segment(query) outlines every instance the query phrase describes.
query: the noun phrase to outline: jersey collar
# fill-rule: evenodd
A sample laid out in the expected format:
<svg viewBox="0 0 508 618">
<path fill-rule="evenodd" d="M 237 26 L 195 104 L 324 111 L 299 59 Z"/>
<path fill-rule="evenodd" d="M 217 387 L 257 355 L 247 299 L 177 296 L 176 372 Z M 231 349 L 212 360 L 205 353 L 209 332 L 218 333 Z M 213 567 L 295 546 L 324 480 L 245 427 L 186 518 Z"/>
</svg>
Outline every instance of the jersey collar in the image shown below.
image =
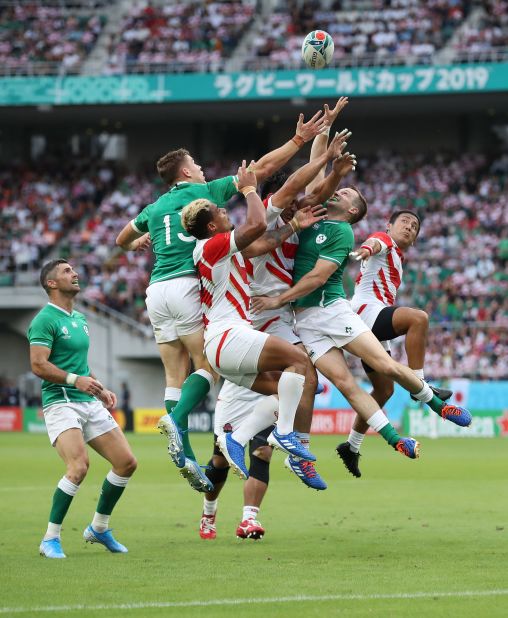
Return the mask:
<svg viewBox="0 0 508 618">
<path fill-rule="evenodd" d="M 187 181 L 180 181 L 176 183 L 170 188 L 170 191 L 181 188 L 186 185 L 191 184 Z"/>
<path fill-rule="evenodd" d="M 49 302 L 47 304 L 57 309 L 65 314 L 69 316 L 71 316 L 73 312 L 70 313 L 68 312 L 64 309 L 53 303 Z"/>
</svg>

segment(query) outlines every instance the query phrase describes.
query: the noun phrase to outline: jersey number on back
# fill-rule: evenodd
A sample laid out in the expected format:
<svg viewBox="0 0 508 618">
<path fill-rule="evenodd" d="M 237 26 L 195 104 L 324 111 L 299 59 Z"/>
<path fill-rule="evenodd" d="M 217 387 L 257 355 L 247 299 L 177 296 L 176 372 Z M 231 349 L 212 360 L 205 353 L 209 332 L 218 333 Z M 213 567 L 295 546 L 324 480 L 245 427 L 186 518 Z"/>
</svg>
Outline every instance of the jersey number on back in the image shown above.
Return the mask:
<svg viewBox="0 0 508 618">
<path fill-rule="evenodd" d="M 170 215 L 168 214 L 164 216 L 163 221 L 165 228 L 165 239 L 166 245 L 171 245 L 171 234 Z M 191 236 L 187 236 L 179 231 L 177 236 L 181 241 L 186 242 L 191 242 L 195 241 L 195 238 Z"/>
</svg>

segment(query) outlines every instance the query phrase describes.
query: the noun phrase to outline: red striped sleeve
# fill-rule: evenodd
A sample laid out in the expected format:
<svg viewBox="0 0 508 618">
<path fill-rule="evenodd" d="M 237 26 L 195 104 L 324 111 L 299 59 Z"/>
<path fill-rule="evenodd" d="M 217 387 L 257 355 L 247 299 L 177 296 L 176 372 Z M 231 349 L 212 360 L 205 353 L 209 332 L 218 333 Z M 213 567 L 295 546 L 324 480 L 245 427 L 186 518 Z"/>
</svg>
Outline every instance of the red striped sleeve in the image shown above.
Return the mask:
<svg viewBox="0 0 508 618">
<path fill-rule="evenodd" d="M 231 232 L 217 234 L 208 240 L 207 240 L 203 247 L 203 258 L 212 266 L 213 266 L 230 252 L 231 240 Z"/>
<path fill-rule="evenodd" d="M 367 240 L 372 238 L 380 241 L 384 243 L 389 249 L 393 247 L 393 242 L 391 238 L 387 233 L 383 232 L 377 232 L 369 236 Z"/>
</svg>

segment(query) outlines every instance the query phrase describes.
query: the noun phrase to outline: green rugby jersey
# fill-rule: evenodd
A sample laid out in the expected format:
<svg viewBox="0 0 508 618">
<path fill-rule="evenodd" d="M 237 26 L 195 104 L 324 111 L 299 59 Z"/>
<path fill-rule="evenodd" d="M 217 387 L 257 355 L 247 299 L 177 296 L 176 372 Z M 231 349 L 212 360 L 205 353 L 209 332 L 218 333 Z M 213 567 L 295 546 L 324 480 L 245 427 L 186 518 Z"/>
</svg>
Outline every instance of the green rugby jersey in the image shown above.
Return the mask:
<svg viewBox="0 0 508 618">
<path fill-rule="evenodd" d="M 46 346 L 50 349 L 49 361 L 60 369 L 81 376 L 90 376 L 90 371 L 88 365 L 89 333 L 85 316 L 81 312 L 74 311 L 70 314 L 63 309 L 49 302 L 34 318 L 29 326 L 27 334 L 30 345 Z M 57 384 L 43 380 L 42 385 L 42 406 L 46 407 L 55 403 L 96 401 L 95 397 L 78 390 L 75 386 Z"/>
<path fill-rule="evenodd" d="M 343 275 L 347 262 L 349 253 L 354 249 L 354 237 L 351 225 L 346 222 L 325 220 L 318 223 L 300 233 L 298 250 L 295 259 L 293 279 L 294 284 L 313 269 L 320 258 L 336 263 L 338 267 L 325 284 L 309 294 L 296 300 L 293 304 L 297 307 L 328 306 L 339 298 L 346 298 L 342 281 Z"/>
<path fill-rule="evenodd" d="M 179 182 L 166 193 L 159 197 L 157 201 L 145 207 L 141 213 L 132 221 L 133 228 L 140 233 L 149 232 L 155 257 L 155 264 L 151 275 L 150 284 L 157 282 L 182 276 L 194 275 L 196 271 L 193 259 L 193 252 L 196 240 L 187 234 L 181 223 L 181 211 L 188 204 L 194 200 L 201 198 L 207 199 L 219 206 L 223 206 L 237 191 L 237 177 L 230 176 L 205 183 L 199 183 Z"/>
</svg>

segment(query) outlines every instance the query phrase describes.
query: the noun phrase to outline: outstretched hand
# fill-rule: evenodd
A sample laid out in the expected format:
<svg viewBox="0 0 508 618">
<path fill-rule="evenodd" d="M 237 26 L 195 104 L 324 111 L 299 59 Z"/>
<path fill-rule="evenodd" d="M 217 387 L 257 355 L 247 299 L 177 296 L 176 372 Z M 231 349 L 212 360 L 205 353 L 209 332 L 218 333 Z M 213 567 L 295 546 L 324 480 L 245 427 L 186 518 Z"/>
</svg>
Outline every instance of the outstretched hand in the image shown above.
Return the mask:
<svg viewBox="0 0 508 618">
<path fill-rule="evenodd" d="M 329 161 L 334 159 L 340 156 L 347 145 L 347 139 L 353 134 L 347 129 L 343 129 L 340 133 L 336 132 L 328 147 L 326 154 Z"/>
<path fill-rule="evenodd" d="M 320 110 L 306 123 L 304 123 L 304 115 L 301 113 L 298 120 L 296 130 L 296 135 L 300 137 L 305 142 L 312 140 L 317 135 L 325 131 L 327 127 L 324 116 L 322 116 L 322 110 Z"/>
<path fill-rule="evenodd" d="M 356 169 L 357 162 L 356 157 L 353 153 L 345 152 L 347 153 L 341 154 L 336 158 L 335 158 L 332 164 L 333 169 L 336 173 L 341 175 L 343 177 L 352 171 Z"/>
<path fill-rule="evenodd" d="M 370 258 L 372 254 L 368 249 L 360 247 L 360 248 L 356 250 L 349 253 L 349 256 L 355 260 L 355 261 L 359 261 L 361 260 L 366 261 Z"/>
<path fill-rule="evenodd" d="M 237 175 L 238 179 L 237 187 L 239 191 L 243 188 L 249 186 L 257 187 L 257 181 L 255 173 L 253 167 L 255 163 L 253 159 L 248 167 L 245 160 L 243 160 L 241 165 L 238 169 Z"/>
<path fill-rule="evenodd" d="M 320 205 L 308 206 L 297 211 L 294 217 L 297 221 L 301 230 L 307 229 L 316 223 L 327 218 L 327 209 Z"/>
<path fill-rule="evenodd" d="M 349 102 L 348 97 L 340 97 L 335 106 L 331 111 L 327 103 L 324 106 L 324 114 L 325 122 L 327 127 L 331 127 L 339 114 Z"/>
</svg>

